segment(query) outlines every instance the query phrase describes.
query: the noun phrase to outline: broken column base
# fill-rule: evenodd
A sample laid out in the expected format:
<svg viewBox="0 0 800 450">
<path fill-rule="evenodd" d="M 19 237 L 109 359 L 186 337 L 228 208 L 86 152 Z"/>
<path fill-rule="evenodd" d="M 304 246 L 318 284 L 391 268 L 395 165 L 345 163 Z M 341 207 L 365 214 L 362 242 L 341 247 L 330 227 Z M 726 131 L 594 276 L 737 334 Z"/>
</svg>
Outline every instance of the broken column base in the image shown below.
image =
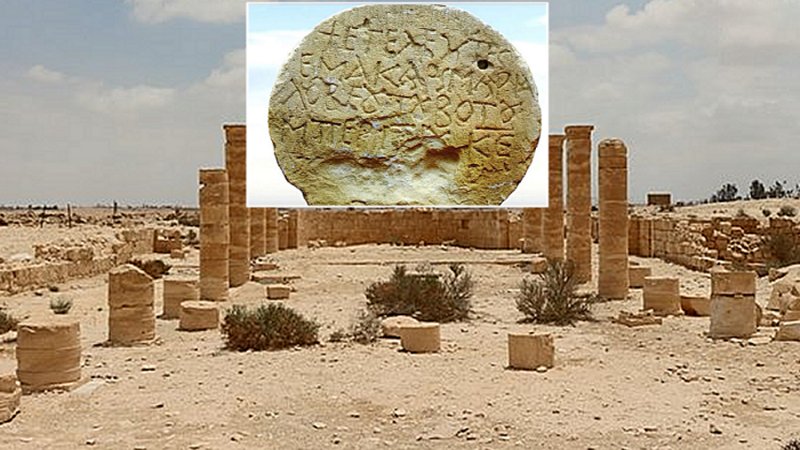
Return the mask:
<svg viewBox="0 0 800 450">
<path fill-rule="evenodd" d="M 548 334 L 534 334 L 508 333 L 508 348 L 509 368 L 525 370 L 535 370 L 540 367 L 550 368 L 554 366 L 554 344 L 552 335 Z"/>
<path fill-rule="evenodd" d="M 7 370 L 0 369 L 0 424 L 10 421 L 18 413 L 20 401 L 22 394 L 22 390 L 13 369 L 10 368 Z"/>
<path fill-rule="evenodd" d="M 216 303 L 204 301 L 186 301 L 181 303 L 179 329 L 185 331 L 199 331 L 213 329 L 219 327 L 219 311 Z"/>
<path fill-rule="evenodd" d="M 426 322 L 406 325 L 400 328 L 401 345 L 404 350 L 411 353 L 423 353 L 438 352 L 440 349 L 440 327 L 438 323 Z"/>
<path fill-rule="evenodd" d="M 419 321 L 409 316 L 404 316 L 393 316 L 383 319 L 381 323 L 382 332 L 384 337 L 398 338 L 402 337 L 400 333 L 403 327 L 415 325 L 419 323 Z"/>
</svg>

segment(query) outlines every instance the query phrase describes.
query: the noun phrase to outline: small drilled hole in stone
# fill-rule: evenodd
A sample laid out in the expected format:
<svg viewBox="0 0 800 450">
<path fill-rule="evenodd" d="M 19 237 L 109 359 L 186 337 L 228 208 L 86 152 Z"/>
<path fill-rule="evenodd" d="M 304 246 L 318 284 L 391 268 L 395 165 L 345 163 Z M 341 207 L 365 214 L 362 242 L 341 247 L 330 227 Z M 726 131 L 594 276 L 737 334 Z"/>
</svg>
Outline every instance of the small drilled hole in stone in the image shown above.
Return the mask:
<svg viewBox="0 0 800 450">
<path fill-rule="evenodd" d="M 487 69 L 490 65 L 489 61 L 485 60 L 486 59 L 482 59 L 477 61 L 477 65 L 479 69 L 483 70 Z"/>
</svg>

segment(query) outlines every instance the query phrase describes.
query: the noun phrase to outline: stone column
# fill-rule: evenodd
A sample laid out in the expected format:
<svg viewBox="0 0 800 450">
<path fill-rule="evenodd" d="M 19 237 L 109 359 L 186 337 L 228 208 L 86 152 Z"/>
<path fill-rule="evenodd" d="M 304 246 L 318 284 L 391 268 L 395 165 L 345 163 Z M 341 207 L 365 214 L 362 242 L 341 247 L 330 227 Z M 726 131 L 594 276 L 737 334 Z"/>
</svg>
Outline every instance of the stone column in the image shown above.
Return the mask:
<svg viewBox="0 0 800 450">
<path fill-rule="evenodd" d="M 201 169 L 199 173 L 200 188 L 199 193 L 200 217 L 200 269 L 199 290 L 201 299 L 215 301 L 224 301 L 228 300 L 229 272 L 229 188 L 227 173 L 224 169 Z"/>
<path fill-rule="evenodd" d="M 522 234 L 524 241 L 522 249 L 522 253 L 537 253 L 543 250 L 542 240 L 543 232 L 543 218 L 544 208 L 524 208 L 522 218 Z"/>
<path fill-rule="evenodd" d="M 578 282 L 590 282 L 592 277 L 591 262 L 592 241 L 591 236 L 591 133 L 594 127 L 590 125 L 565 126 L 566 141 L 567 165 L 567 229 L 566 258 L 574 264 L 575 278 Z"/>
<path fill-rule="evenodd" d="M 229 252 L 229 286 L 234 287 L 239 286 L 249 281 L 250 251 L 250 233 L 248 209 L 246 205 L 246 128 L 242 125 L 224 125 L 224 129 L 226 137 L 225 151 L 226 157 L 226 166 L 229 183 L 229 211 L 230 229 Z"/>
<path fill-rule="evenodd" d="M 628 229 L 627 160 L 627 148 L 620 139 L 607 139 L 600 142 L 598 147 L 599 187 L 598 193 L 599 199 L 599 246 L 598 291 L 600 297 L 612 299 L 623 299 L 627 297 L 629 285 L 628 256 Z"/>
<path fill-rule="evenodd" d="M 250 230 L 250 257 L 251 259 L 266 255 L 266 208 L 248 208 L 249 212 Z"/>
<path fill-rule="evenodd" d="M 288 228 L 287 249 L 294 249 L 298 248 L 298 222 L 299 212 L 296 208 L 289 211 L 288 220 Z"/>
<path fill-rule="evenodd" d="M 279 238 L 278 215 L 278 208 L 265 208 L 265 232 L 266 236 L 265 241 L 265 253 L 268 254 L 277 252 L 279 248 Z"/>
<path fill-rule="evenodd" d="M 563 191 L 563 144 L 565 135 L 549 135 L 549 169 L 548 173 L 549 185 L 549 203 L 544 213 L 543 224 L 543 253 L 546 258 L 554 260 L 564 260 L 564 214 Z"/>
</svg>

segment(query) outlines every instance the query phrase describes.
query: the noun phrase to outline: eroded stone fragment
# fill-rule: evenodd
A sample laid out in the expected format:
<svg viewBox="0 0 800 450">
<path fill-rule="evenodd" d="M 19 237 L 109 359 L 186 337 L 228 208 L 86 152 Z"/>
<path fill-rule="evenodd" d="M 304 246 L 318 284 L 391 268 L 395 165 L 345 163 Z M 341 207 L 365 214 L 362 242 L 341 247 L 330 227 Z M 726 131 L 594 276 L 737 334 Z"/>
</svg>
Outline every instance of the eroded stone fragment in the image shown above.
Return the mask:
<svg viewBox="0 0 800 450">
<path fill-rule="evenodd" d="M 528 169 L 540 134 L 541 120 L 537 90 L 527 64 L 504 37 L 466 12 L 438 5 L 398 5 L 382 4 L 358 7 L 339 14 L 319 24 L 294 51 L 280 73 L 270 98 L 269 125 L 277 159 L 288 181 L 300 189 L 309 205 L 402 205 L 425 204 L 478 205 L 500 204 L 516 187 Z"/>
</svg>

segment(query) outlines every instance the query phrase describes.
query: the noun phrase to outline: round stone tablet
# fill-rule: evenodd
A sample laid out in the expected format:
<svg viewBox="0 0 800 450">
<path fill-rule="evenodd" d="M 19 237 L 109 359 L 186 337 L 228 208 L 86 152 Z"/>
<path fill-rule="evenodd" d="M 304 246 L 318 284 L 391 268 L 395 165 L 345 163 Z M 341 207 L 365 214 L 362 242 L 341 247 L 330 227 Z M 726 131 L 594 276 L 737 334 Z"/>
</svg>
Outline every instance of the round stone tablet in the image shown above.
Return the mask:
<svg viewBox="0 0 800 450">
<path fill-rule="evenodd" d="M 524 60 L 503 36 L 468 13 L 448 6 L 375 4 L 349 9 L 324 21 L 305 37 L 284 65 L 273 88 L 269 108 L 269 128 L 277 160 L 288 181 L 302 191 L 308 205 L 499 205 L 514 191 L 530 165 L 541 132 L 541 116 L 535 83 Z"/>
</svg>

